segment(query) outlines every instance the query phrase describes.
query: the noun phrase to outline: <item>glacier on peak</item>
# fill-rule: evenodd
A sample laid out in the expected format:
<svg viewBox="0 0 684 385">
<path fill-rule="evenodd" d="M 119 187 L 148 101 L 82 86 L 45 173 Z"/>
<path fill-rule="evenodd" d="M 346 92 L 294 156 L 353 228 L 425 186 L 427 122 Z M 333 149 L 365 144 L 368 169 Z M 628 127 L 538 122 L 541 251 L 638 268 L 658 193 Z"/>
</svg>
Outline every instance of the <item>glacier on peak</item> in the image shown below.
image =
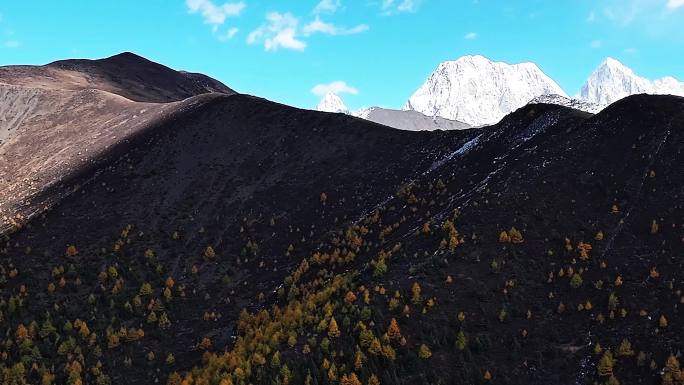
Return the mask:
<svg viewBox="0 0 684 385">
<path fill-rule="evenodd" d="M 604 107 L 628 96 L 641 93 L 652 94 L 669 94 L 673 95 L 684 96 L 684 83 L 672 77 L 666 77 L 652 81 L 646 78 L 639 76 L 632 70 L 617 60 L 609 57 L 602 62 L 592 73 L 582 87 L 577 97 L 582 100 L 591 103 L 599 105 Z"/>
<path fill-rule="evenodd" d="M 429 116 L 438 116 L 448 119 L 461 121 L 474 126 L 494 124 L 506 115 L 525 105 L 531 100 L 541 95 L 552 94 L 568 97 L 559 85 L 539 69 L 537 65 L 531 62 L 512 64 L 492 61 L 481 55 L 467 55 L 456 60 L 441 63 L 420 88 L 412 95 L 404 106 L 404 110 L 414 110 Z"/>
<path fill-rule="evenodd" d="M 333 92 L 327 92 L 323 97 L 315 109 L 318 111 L 336 113 L 343 113 L 348 114 L 349 110 L 340 97 Z"/>
</svg>

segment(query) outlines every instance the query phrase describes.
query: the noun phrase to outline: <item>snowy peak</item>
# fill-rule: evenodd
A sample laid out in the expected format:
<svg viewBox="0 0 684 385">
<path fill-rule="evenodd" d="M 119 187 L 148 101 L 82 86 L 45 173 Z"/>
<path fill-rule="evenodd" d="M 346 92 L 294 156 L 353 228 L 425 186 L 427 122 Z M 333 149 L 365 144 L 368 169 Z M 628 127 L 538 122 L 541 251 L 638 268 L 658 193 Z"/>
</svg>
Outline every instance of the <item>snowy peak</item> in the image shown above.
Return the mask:
<svg viewBox="0 0 684 385">
<path fill-rule="evenodd" d="M 606 58 L 590 76 L 581 89 L 579 94 L 579 98 L 587 102 L 604 106 L 611 104 L 616 101 L 628 96 L 641 93 L 656 94 L 668 94 L 684 96 L 684 84 L 671 77 L 667 77 L 653 81 L 639 76 L 626 66 L 617 60 L 612 58 Z"/>
<path fill-rule="evenodd" d="M 608 105 L 630 95 L 642 93 L 655 94 L 667 94 L 684 96 L 684 83 L 672 77 L 665 77 L 653 81 L 639 76 L 631 69 L 616 59 L 608 57 L 594 70 L 575 98 L 571 98 L 535 64 L 530 62 L 511 64 L 492 61 L 482 55 L 467 55 L 452 61 L 442 62 L 408 100 L 401 111 L 374 107 L 351 112 L 339 96 L 332 92 L 325 94 L 316 108 L 320 111 L 349 114 L 397 128 L 410 130 L 461 129 L 468 126 L 481 126 L 494 124 L 510 113 L 529 103 L 557 104 L 592 113 L 597 113 Z"/>
<path fill-rule="evenodd" d="M 349 113 L 349 110 L 339 96 L 332 92 L 327 92 L 323 97 L 317 106 L 317 111 L 336 113 Z"/>
<path fill-rule="evenodd" d="M 507 114 L 525 105 L 532 99 L 541 95 L 552 94 L 567 96 L 559 86 L 533 63 L 508 64 L 501 62 L 494 62 L 481 55 L 468 55 L 455 60 L 441 63 L 422 86 L 410 97 L 403 109 L 417 111 L 429 116 L 438 116 L 467 123 L 474 126 L 478 126 L 496 123 Z"/>
<path fill-rule="evenodd" d="M 599 66 L 599 68 L 626 73 L 633 74 L 633 71 L 618 60 L 611 57 L 607 57 Z"/>
<path fill-rule="evenodd" d="M 587 102 L 605 106 L 625 97 L 633 94 L 642 93 L 648 93 L 652 88 L 649 81 L 636 75 L 632 70 L 613 58 L 606 58 L 590 76 L 581 89 L 579 98 Z"/>
</svg>

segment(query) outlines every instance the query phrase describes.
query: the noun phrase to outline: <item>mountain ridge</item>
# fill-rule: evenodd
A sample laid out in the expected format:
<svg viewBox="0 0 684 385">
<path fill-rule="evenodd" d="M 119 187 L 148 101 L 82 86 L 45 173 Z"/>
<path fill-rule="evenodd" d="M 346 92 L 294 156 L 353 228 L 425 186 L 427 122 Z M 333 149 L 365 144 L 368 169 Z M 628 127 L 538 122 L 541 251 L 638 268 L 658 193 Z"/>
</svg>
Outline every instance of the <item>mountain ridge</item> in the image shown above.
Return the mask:
<svg viewBox="0 0 684 385">
<path fill-rule="evenodd" d="M 19 86 L 22 85 L 35 88 L 65 90 L 78 90 L 97 89 L 119 95 L 136 102 L 161 103 L 179 101 L 198 94 L 215 92 L 229 94 L 236 92 L 219 82 L 204 75 L 177 71 L 129 52 L 125 52 L 102 59 L 74 59 L 60 60 L 41 66 L 8 66 L 0 67 L 0 82 Z"/>
<path fill-rule="evenodd" d="M 464 130 L 414 132 L 398 130 L 349 115 L 324 113 L 294 108 L 249 95 L 201 92 L 179 102 L 141 103 L 98 89 L 76 89 L 68 82 L 65 90 L 36 88 L 36 96 L 0 85 L 0 105 L 13 104 L 0 117 L 11 135 L 0 146 L 0 206 L 10 201 L 23 210 L 20 217 L 8 212 L 4 218 L 13 229 L 0 234 L 1 376 L 16 383 L 241 384 L 398 384 L 438 383 L 562 385 L 611 381 L 646 385 L 680 375 L 677 352 L 684 348 L 681 341 L 684 228 L 683 153 L 684 97 L 636 95 L 625 98 L 594 114 L 555 104 L 528 104 L 505 116 L 495 125 Z M 38 199 L 6 198 L 7 185 Z"/>
</svg>

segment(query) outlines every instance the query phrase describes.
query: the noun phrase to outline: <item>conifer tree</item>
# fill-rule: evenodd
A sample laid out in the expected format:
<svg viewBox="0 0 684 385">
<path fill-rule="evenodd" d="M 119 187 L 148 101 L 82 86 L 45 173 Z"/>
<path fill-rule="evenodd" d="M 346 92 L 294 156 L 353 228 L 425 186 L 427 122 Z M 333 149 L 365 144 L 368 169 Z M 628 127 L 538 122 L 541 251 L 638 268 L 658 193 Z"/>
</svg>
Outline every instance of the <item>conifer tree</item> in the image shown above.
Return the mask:
<svg viewBox="0 0 684 385">
<path fill-rule="evenodd" d="M 457 334 L 456 344 L 457 348 L 462 351 L 467 347 L 467 339 L 463 331 L 459 331 L 458 336 Z"/>
<path fill-rule="evenodd" d="M 395 318 L 392 318 L 389 326 L 387 332 L 388 337 L 393 340 L 398 340 L 402 337 L 400 329 L 398 324 Z"/>
<path fill-rule="evenodd" d="M 432 355 L 432 353 L 428 346 L 425 344 L 421 344 L 419 348 L 418 356 L 423 359 L 427 359 L 431 357 Z"/>
<path fill-rule="evenodd" d="M 614 365 L 614 361 L 612 353 L 608 350 L 605 351 L 598 364 L 597 369 L 599 376 L 603 377 L 607 377 L 612 376 L 613 372 Z"/>
<path fill-rule="evenodd" d="M 334 317 L 330 321 L 328 329 L 328 335 L 332 338 L 336 338 L 340 336 L 340 331 L 338 327 L 338 325 Z"/>
<path fill-rule="evenodd" d="M 379 380 L 377 376 L 374 374 L 372 374 L 369 379 L 367 385 L 381 385 Z"/>
<path fill-rule="evenodd" d="M 616 355 L 619 357 L 633 356 L 635 353 L 629 340 L 625 338 L 626 339 L 623 339 L 616 352 Z"/>
<path fill-rule="evenodd" d="M 421 290 L 422 290 L 420 285 L 418 282 L 414 282 L 413 286 L 412 287 L 412 303 L 417 304 L 418 304 L 422 301 Z"/>
</svg>

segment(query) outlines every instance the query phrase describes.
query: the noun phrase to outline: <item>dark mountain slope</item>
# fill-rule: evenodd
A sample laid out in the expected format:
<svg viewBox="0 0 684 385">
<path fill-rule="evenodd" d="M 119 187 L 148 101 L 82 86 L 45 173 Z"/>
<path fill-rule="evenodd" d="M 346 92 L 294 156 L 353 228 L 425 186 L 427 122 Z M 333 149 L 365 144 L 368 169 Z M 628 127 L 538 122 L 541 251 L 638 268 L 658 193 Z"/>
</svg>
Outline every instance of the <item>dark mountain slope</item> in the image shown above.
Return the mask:
<svg viewBox="0 0 684 385">
<path fill-rule="evenodd" d="M 26 112 L 21 119 L 0 119 L 13 132 L 0 148 L 2 179 L 16 195 L 0 195 L 0 204 L 26 214 L 17 232 L 5 232 L 0 252 L 0 373 L 5 383 L 118 383 L 221 384 L 510 384 L 677 383 L 682 375 L 676 364 L 682 345 L 682 255 L 684 248 L 682 151 L 684 120 L 684 99 L 672 97 L 632 96 L 595 115 L 551 105 L 532 105 L 520 109 L 495 126 L 455 132 L 403 132 L 342 115 L 299 110 L 245 95 L 198 95 L 179 103 L 136 103 L 104 91 L 54 90 L 69 95 L 50 107 L 50 120 L 40 122 L 38 113 L 22 109 L 31 94 L 12 94 L 12 116 Z M 39 142 L 35 133 L 49 133 L 51 140 Z"/>
<path fill-rule="evenodd" d="M 271 294 L 300 260 L 294 255 L 316 247 L 324 235 L 359 217 L 391 195 L 403 181 L 428 168 L 434 156 L 440 157 L 464 135 L 456 133 L 431 134 L 402 132 L 351 117 L 295 109 L 251 96 L 205 96 L 109 148 L 95 163 L 32 198 L 32 203 L 59 200 L 42 219 L 36 217 L 5 245 L 6 268 L 10 264 L 20 272 L 20 277 L 5 284 L 6 293 L 16 292 L 27 279 L 42 284 L 34 289 L 43 295 L 26 299 L 21 312 L 39 317 L 12 317 L 12 323 L 44 322 L 43 310 L 60 303 L 60 310 L 51 311 L 50 319 L 57 325 L 80 317 L 92 331 L 98 330 L 106 371 L 115 382 L 149 383 L 155 378 L 164 379 L 168 370 L 186 369 L 199 360 L 202 351 L 194 347 L 207 335 L 215 346 L 229 345 L 233 325 L 242 309 L 252 304 L 259 293 Z M 107 349 L 106 327 L 116 329 L 144 327 L 146 341 L 122 348 Z M 145 362 L 148 351 L 172 353 L 179 363 L 162 368 L 162 372 L 136 365 L 127 369 L 122 363 L 126 357 Z M 149 328 L 145 318 L 151 297 L 163 305 L 154 313 L 169 318 L 171 326 Z M 62 275 L 52 276 L 54 267 L 74 268 L 64 288 L 44 297 L 49 281 L 58 286 Z M 145 282 L 152 284 L 154 294 L 141 297 L 146 303 L 126 311 Z M 176 284 L 171 302 L 161 299 L 166 278 L 172 277 Z M 105 279 L 99 288 L 98 272 L 116 267 L 116 278 Z M 222 315 L 220 321 L 202 321 L 205 312 Z M 64 257 L 67 245 L 76 245 L 78 256 Z M 204 256 L 207 246 L 213 247 L 217 257 Z M 115 295 L 111 293 L 119 278 L 124 281 Z M 321 201 L 321 192 L 326 194 L 325 205 Z M 95 299 L 90 305 L 87 298 L 92 294 Z"/>
<path fill-rule="evenodd" d="M 176 71 L 130 53 L 124 53 L 109 58 L 98 60 L 64 60 L 44 66 L 14 66 L 0 67 L 0 219 L 0 234 L 25 222 L 29 217 L 40 213 L 43 206 L 50 207 L 56 200 L 33 201 L 34 197 L 44 189 L 56 185 L 82 171 L 97 166 L 98 161 L 109 148 L 204 99 L 190 99 L 195 96 L 211 93 L 235 94 L 220 82 L 203 75 Z"/>
<path fill-rule="evenodd" d="M 390 294 L 396 287 L 406 293 L 415 280 L 423 286 L 424 295 L 437 298 L 436 314 L 407 318 L 404 326 L 411 330 L 420 330 L 424 342 L 433 347 L 434 359 L 444 363 L 460 362 L 452 376 L 463 381 L 479 382 L 487 370 L 494 374 L 497 383 L 592 383 L 596 378 L 594 366 L 600 357 L 592 353 L 597 342 L 615 353 L 624 338 L 632 343 L 635 357 L 621 357 L 615 365 L 615 375 L 625 383 L 651 383 L 656 372 L 648 368 L 651 358 L 660 369 L 669 355 L 682 349 L 677 327 L 658 330 L 658 319 L 663 314 L 672 325 L 682 323 L 680 305 L 681 265 L 684 207 L 681 166 L 682 162 L 683 99 L 639 96 L 628 99 L 593 118 L 573 118 L 574 112 L 539 113 L 543 106 L 531 106 L 509 116 L 491 135 L 484 134 L 478 146 L 430 176 L 414 189 L 418 199 L 446 201 L 440 209 L 428 208 L 390 242 L 401 240 L 407 257 L 388 273 L 385 283 Z M 456 208 L 460 212 L 454 222 L 465 242 L 452 253 L 439 250 L 439 241 L 449 236 L 441 230 L 429 235 L 410 236 L 426 222 L 439 228 Z M 480 357 L 461 356 L 453 348 L 458 331 L 463 331 Z M 514 226 L 523 233 L 523 244 L 498 243 L 499 233 Z M 447 193 L 442 198 L 427 186 L 444 179 Z M 579 252 L 580 242 L 593 246 L 585 262 Z M 436 372 L 424 379 L 433 382 L 444 381 L 444 373 Z M 637 369 L 636 354 L 644 351 L 644 369 Z M 569 282 L 577 272 L 583 282 L 575 289 Z M 465 312 L 467 321 L 453 323 L 456 313 Z M 455 278 L 453 287 L 443 284 L 447 274 Z M 445 330 L 438 327 L 440 319 L 454 324 Z M 620 305 L 608 305 L 611 292 L 615 294 Z M 653 267 L 661 275 L 656 279 L 648 277 Z M 650 234 L 654 219 L 659 230 Z M 603 234 L 601 241 L 594 239 L 600 230 Z M 578 309 L 590 302 L 591 310 Z M 616 285 L 618 275 L 624 283 Z"/>
<path fill-rule="evenodd" d="M 241 338 L 230 354 L 213 356 L 207 363 L 183 378 L 190 383 L 201 383 L 210 377 L 239 382 L 246 372 L 251 381 L 267 383 L 276 377 L 280 382 L 330 383 L 337 379 L 352 384 L 358 377 L 365 383 L 473 383 L 534 384 L 651 383 L 681 378 L 675 361 L 682 348 L 682 254 L 684 248 L 682 151 L 684 120 L 684 99 L 671 97 L 633 96 L 594 116 L 548 105 L 528 106 L 507 117 L 501 124 L 474 132 L 472 142 L 458 149 L 439 166 L 403 188 L 400 193 L 358 224 L 345 246 L 360 245 L 353 261 L 340 266 L 315 253 L 286 282 L 285 293 L 291 293 L 269 316 L 257 312 L 241 321 Z M 281 351 L 275 369 L 256 364 L 264 354 L 272 365 L 274 349 Z M 273 344 L 274 332 L 298 336 L 293 349 L 286 337 Z M 333 236 L 330 244 L 316 249 L 325 256 L 340 247 Z M 395 317 L 400 331 L 388 327 Z M 301 307 L 312 317 L 297 315 Z"/>
</svg>

